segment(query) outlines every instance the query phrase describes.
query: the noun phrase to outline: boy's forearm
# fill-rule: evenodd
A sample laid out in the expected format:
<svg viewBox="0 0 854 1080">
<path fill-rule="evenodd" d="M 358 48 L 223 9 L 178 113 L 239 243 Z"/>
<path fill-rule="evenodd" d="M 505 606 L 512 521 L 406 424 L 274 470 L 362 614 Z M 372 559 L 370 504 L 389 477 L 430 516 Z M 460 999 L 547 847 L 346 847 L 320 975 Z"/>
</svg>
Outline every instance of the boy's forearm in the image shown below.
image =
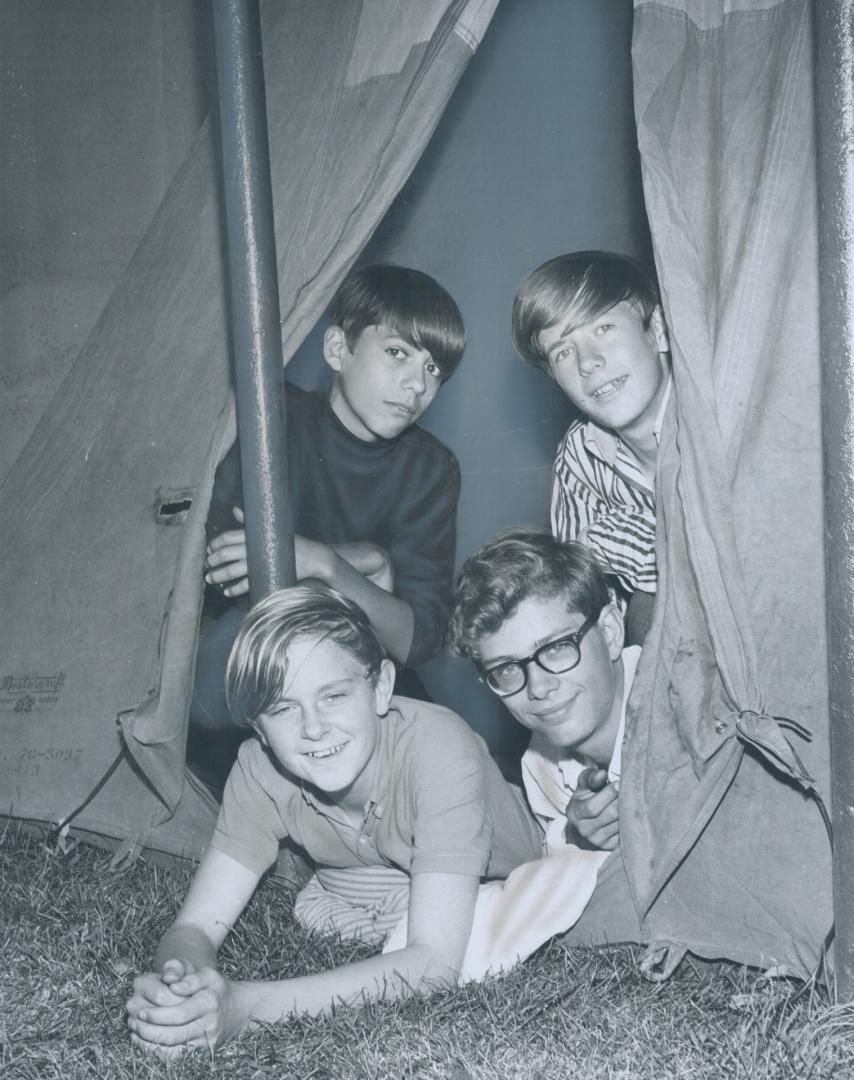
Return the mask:
<svg viewBox="0 0 854 1080">
<path fill-rule="evenodd" d="M 159 944 L 154 957 L 154 966 L 156 971 L 160 971 L 168 960 L 173 959 L 190 962 L 197 971 L 205 967 L 216 967 L 217 951 L 216 947 L 202 930 L 190 924 L 178 924 L 171 925 Z"/>
<path fill-rule="evenodd" d="M 296 536 L 296 567 L 298 580 L 308 577 L 316 578 L 335 588 L 361 607 L 370 620 L 387 651 L 396 661 L 405 662 L 410 652 L 414 630 L 414 614 L 408 603 L 370 580 L 339 553 L 334 546 Z M 342 545 L 342 552 L 352 547 L 358 548 L 363 545 Z"/>
<path fill-rule="evenodd" d="M 321 973 L 278 982 L 233 983 L 232 987 L 236 1008 L 243 1020 L 242 1028 L 257 1022 L 277 1022 L 296 1015 L 322 1016 L 338 1005 L 358 1006 L 373 1000 L 394 1001 L 420 991 L 448 988 L 457 985 L 458 973 L 445 964 L 433 949 L 422 945 L 410 945 L 403 949 Z"/>
<path fill-rule="evenodd" d="M 396 661 L 404 664 L 410 652 L 414 630 L 414 612 L 407 602 L 373 583 L 336 553 L 332 552 L 328 583 L 337 589 L 362 608 L 370 620 L 384 646 Z"/>
</svg>

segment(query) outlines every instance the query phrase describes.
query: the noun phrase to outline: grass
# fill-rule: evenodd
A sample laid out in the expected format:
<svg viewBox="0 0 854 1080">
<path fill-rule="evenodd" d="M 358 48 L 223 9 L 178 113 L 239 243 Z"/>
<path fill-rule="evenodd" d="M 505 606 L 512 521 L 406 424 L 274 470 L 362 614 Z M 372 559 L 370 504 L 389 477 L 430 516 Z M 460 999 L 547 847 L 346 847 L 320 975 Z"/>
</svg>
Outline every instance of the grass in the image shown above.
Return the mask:
<svg viewBox="0 0 854 1080">
<path fill-rule="evenodd" d="M 10 827 L 0 839 L 0 1075 L 6 1080 L 227 1077 L 231 1080 L 295 1077 L 301 1080 L 524 1078 L 530 1080 L 660 1080 L 664 1078 L 844 1080 L 854 1077 L 854 1006 L 831 1006 L 819 992 L 782 980 L 767 980 L 730 964 L 697 968 L 687 964 L 666 984 L 647 983 L 638 975 L 634 949 L 564 950 L 555 942 L 507 976 L 425 999 L 339 1011 L 329 1020 L 296 1021 L 251 1032 L 211 1056 L 200 1054 L 169 1064 L 138 1055 L 129 1044 L 122 1014 L 134 973 L 144 968 L 153 945 L 173 915 L 190 877 L 188 868 L 167 869 L 140 862 L 119 873 L 109 870 L 109 855 L 82 845 L 67 854 L 47 851 L 40 841 Z M 292 895 L 274 883 L 264 883 L 222 954 L 224 971 L 234 977 L 270 978 L 317 970 L 368 954 L 369 949 L 303 933 L 291 923 Z"/>
</svg>

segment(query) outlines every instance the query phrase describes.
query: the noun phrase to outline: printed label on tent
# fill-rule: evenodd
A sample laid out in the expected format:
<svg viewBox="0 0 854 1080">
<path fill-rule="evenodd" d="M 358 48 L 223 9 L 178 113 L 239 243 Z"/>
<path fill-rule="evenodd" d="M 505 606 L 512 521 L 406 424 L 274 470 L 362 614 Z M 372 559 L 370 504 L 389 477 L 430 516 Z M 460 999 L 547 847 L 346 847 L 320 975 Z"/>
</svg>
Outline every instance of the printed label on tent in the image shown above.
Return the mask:
<svg viewBox="0 0 854 1080">
<path fill-rule="evenodd" d="M 64 686 L 66 676 L 64 672 L 50 675 L 29 674 L 25 675 L 7 675 L 0 678 L 0 713 L 13 713 L 24 717 L 32 713 L 42 713 L 52 710 L 58 702 Z"/>
<path fill-rule="evenodd" d="M 64 767 L 69 766 L 74 767 L 80 765 L 82 759 L 83 747 L 50 747 L 46 748 L 22 747 L 11 770 L 19 777 L 39 775 L 43 767 L 47 768 L 60 764 Z"/>
</svg>

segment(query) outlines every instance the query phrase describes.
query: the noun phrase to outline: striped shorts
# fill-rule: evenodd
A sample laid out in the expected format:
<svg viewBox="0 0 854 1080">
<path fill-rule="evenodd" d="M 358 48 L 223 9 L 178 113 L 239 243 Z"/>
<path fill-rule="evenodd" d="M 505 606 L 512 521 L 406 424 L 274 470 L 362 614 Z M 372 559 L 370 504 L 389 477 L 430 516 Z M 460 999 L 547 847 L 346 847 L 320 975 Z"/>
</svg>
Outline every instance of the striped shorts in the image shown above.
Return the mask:
<svg viewBox="0 0 854 1080">
<path fill-rule="evenodd" d="M 380 945 L 408 912 L 410 877 L 404 872 L 388 866 L 360 866 L 349 868 L 319 868 L 298 895 L 294 907 L 294 919 L 309 930 Z"/>
</svg>

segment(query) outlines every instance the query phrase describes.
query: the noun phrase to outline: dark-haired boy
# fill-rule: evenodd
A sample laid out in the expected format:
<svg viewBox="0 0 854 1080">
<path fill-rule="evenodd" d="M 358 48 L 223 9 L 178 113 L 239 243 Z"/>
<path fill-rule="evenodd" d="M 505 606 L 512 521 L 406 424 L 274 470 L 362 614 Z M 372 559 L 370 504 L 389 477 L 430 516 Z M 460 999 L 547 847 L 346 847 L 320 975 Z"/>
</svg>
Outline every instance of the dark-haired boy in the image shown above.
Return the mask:
<svg viewBox="0 0 854 1080">
<path fill-rule="evenodd" d="M 314 580 L 268 596 L 250 611 L 240 630 L 228 664 L 227 687 L 236 722 L 253 729 L 229 777 L 214 835 L 177 916 L 159 944 L 152 970 L 137 977 L 126 1009 L 133 1042 L 146 1052 L 169 1058 L 197 1048 L 210 1049 L 252 1026 L 379 999 L 388 1000 L 456 985 L 462 969 L 482 878 L 502 878 L 539 853 L 538 829 L 518 792 L 505 782 L 482 740 L 454 713 L 435 705 L 392 697 L 394 670 L 364 612 L 340 594 Z M 330 898 L 333 916 L 327 928 L 349 933 L 351 916 L 369 926 L 387 914 L 387 896 L 395 898 L 393 923 L 404 920 L 400 945 L 392 951 L 330 970 L 276 981 L 236 982 L 218 971 L 217 952 L 286 838 L 301 849 L 316 867 L 352 880 L 348 895 Z M 377 871 L 396 880 L 391 889 L 376 880 Z"/>
<path fill-rule="evenodd" d="M 288 479 L 295 524 L 297 578 L 317 578 L 343 592 L 367 613 L 392 659 L 409 669 L 432 657 L 442 645 L 447 619 L 454 566 L 456 510 L 461 480 L 455 455 L 417 423 L 461 360 L 465 342 L 463 320 L 453 299 L 434 279 L 416 270 L 390 265 L 373 265 L 350 271 L 331 302 L 331 323 L 324 336 L 324 357 L 334 374 L 329 392 L 309 392 L 287 385 Z M 239 446 L 234 444 L 217 471 L 208 523 L 207 581 L 234 602 L 200 640 L 191 722 L 196 729 L 234 729 L 222 692 L 227 657 L 245 611 L 248 589 Z M 421 697 L 420 681 L 406 669 L 399 679 L 400 692 Z"/>
<path fill-rule="evenodd" d="M 628 617 L 632 640 L 642 641 L 651 616 L 652 599 L 656 589 L 654 476 L 663 417 L 670 393 L 669 343 L 656 283 L 636 261 L 625 256 L 599 251 L 582 251 L 555 257 L 531 272 L 514 299 L 512 322 L 514 342 L 521 357 L 553 379 L 583 416 L 571 424 L 558 449 L 554 469 L 551 515 L 553 535 L 562 541 L 579 539 L 596 551 L 615 577 L 623 603 L 632 596 Z"/>
</svg>

